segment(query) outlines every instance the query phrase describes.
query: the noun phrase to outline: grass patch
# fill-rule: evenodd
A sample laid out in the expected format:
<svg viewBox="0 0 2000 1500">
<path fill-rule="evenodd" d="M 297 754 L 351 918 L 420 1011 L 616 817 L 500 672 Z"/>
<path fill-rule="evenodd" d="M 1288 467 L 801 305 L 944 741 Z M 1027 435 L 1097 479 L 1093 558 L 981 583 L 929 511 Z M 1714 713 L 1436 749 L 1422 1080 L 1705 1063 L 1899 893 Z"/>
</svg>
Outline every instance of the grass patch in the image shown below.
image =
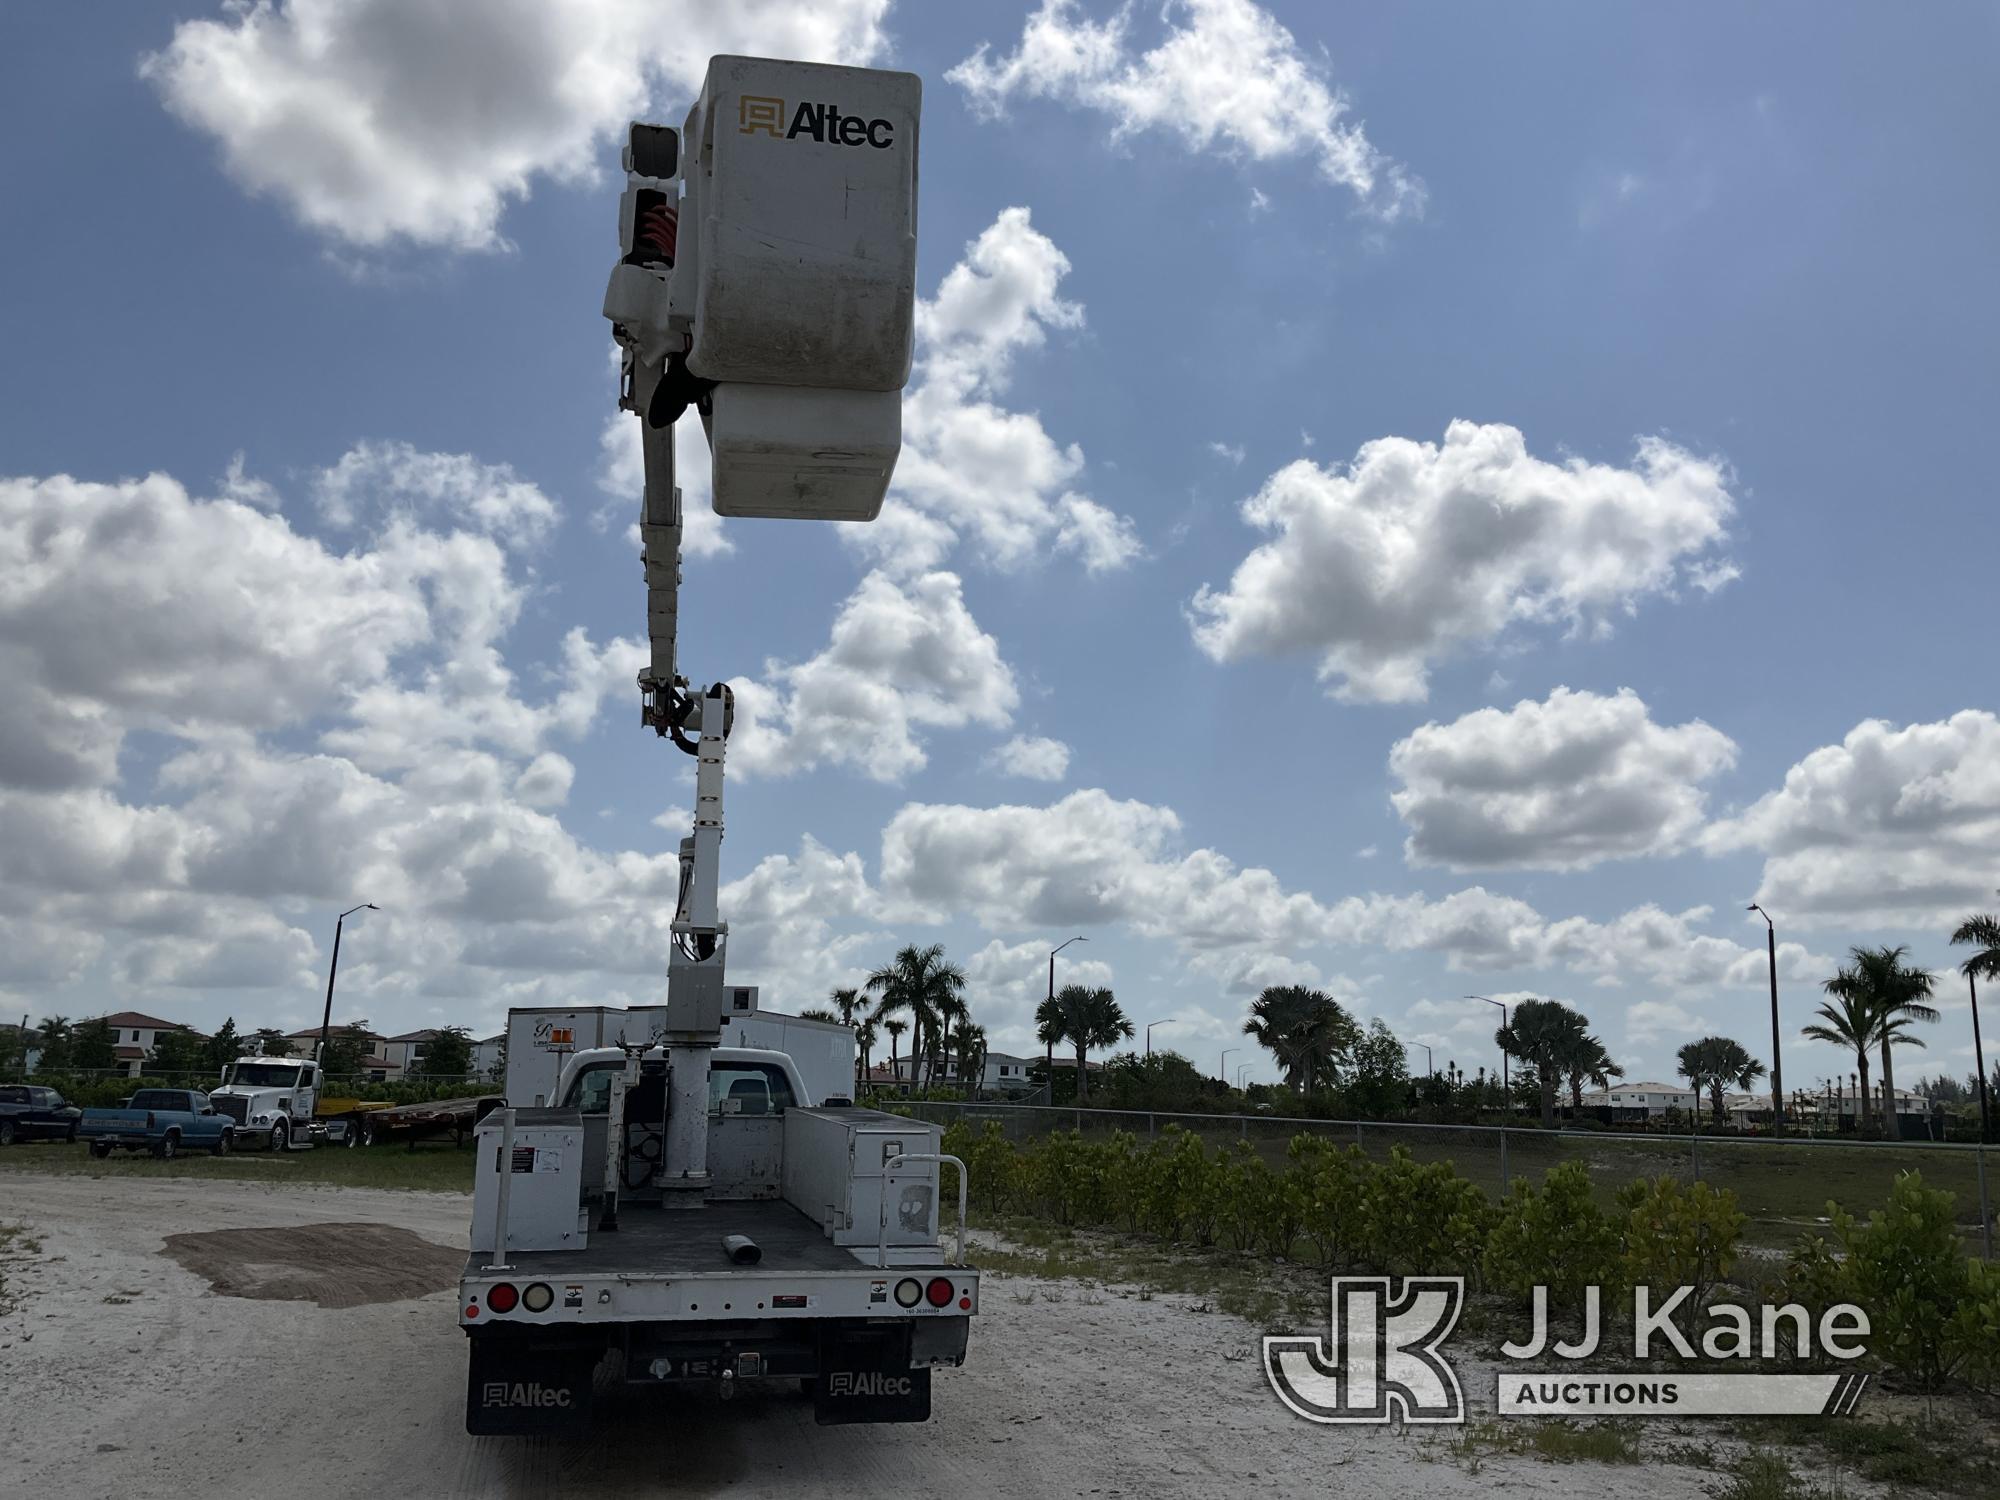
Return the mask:
<svg viewBox="0 0 2000 1500">
<path fill-rule="evenodd" d="M 1800 1479 L 1784 1455 L 1765 1452 L 1747 1455 L 1738 1461 L 1726 1483 L 1715 1492 L 1718 1500 L 1840 1500 L 1842 1493 L 1837 1484 L 1826 1486 Z"/>
<path fill-rule="evenodd" d="M 1740 1433 L 1756 1442 L 1765 1454 L 1778 1447 L 1811 1447 L 1846 1474 L 1899 1491 L 1932 1495 L 1992 1496 L 2000 1493 L 2000 1462 L 1981 1438 L 1981 1423 L 1866 1421 L 1850 1418 L 1788 1419 L 1738 1425 Z"/>
<path fill-rule="evenodd" d="M 1561 1419 L 1541 1420 L 1488 1421 L 1469 1427 L 1448 1445 L 1453 1455 L 1475 1473 L 1483 1456 L 1493 1455 L 1533 1457 L 1546 1462 L 1590 1462 L 1612 1464 L 1637 1464 L 1642 1458 L 1637 1438 L 1629 1428 L 1605 1423 L 1583 1424 Z"/>
<path fill-rule="evenodd" d="M 423 1143 L 413 1150 L 401 1145 L 351 1148 L 327 1147 L 278 1155 L 265 1152 L 232 1153 L 226 1156 L 182 1155 L 169 1162 L 123 1152 L 101 1160 L 90 1157 L 85 1145 L 49 1144 L 16 1145 L 0 1155 L 0 1173 L 45 1173 L 117 1179 L 214 1179 L 300 1185 L 319 1185 L 469 1193 L 472 1187 L 474 1154 L 471 1146 L 455 1147 L 447 1143 Z"/>
</svg>

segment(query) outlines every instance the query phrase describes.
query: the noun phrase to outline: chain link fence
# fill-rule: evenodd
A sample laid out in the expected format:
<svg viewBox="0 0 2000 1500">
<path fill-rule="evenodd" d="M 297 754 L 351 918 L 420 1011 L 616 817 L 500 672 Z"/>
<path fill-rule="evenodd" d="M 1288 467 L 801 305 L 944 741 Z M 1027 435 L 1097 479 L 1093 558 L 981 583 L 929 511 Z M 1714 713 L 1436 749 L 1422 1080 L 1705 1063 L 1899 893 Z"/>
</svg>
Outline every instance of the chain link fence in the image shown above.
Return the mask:
<svg viewBox="0 0 2000 1500">
<path fill-rule="evenodd" d="M 1538 1183 L 1545 1172 L 1567 1161 L 1581 1161 L 1606 1206 L 1626 1184 L 1666 1175 L 1732 1190 L 1748 1219 L 1747 1241 L 1766 1248 L 1786 1248 L 1800 1235 L 1826 1227 L 1829 1199 L 1860 1217 L 1884 1204 L 1898 1175 L 1917 1170 L 1927 1185 L 1955 1193 L 1962 1232 L 1990 1260 L 1994 1225 L 1984 1145 L 1867 1141 L 1851 1139 L 1625 1132 L 1156 1112 L 1064 1106 L 907 1101 L 897 1107 L 941 1125 L 998 1123 L 1009 1140 L 1021 1146 L 1052 1131 L 1078 1131 L 1088 1136 L 1122 1129 L 1146 1141 L 1175 1126 L 1216 1148 L 1247 1140 L 1273 1167 L 1283 1167 L 1291 1139 L 1302 1134 L 1319 1135 L 1385 1162 L 1398 1145 L 1420 1161 L 1446 1161 L 1496 1201 L 1518 1177 Z"/>
</svg>

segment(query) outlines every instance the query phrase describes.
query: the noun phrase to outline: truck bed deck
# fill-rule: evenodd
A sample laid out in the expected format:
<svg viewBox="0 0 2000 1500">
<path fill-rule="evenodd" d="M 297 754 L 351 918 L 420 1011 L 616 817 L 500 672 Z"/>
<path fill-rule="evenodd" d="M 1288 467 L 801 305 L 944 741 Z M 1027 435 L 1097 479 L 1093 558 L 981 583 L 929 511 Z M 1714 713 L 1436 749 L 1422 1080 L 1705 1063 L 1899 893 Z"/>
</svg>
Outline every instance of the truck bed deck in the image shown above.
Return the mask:
<svg viewBox="0 0 2000 1500">
<path fill-rule="evenodd" d="M 725 1235 L 745 1234 L 761 1248 L 763 1271 L 851 1271 L 865 1263 L 847 1248 L 831 1244 L 818 1225 L 787 1202 L 772 1200 L 710 1202 L 699 1209 L 663 1208 L 628 1202 L 621 1205 L 618 1230 L 607 1233 L 598 1228 L 594 1217 L 586 1249 L 510 1253 L 509 1261 L 522 1272 L 551 1277 L 618 1274 L 739 1275 L 750 1268 L 732 1265 L 720 1243 Z M 486 1251 L 469 1255 L 466 1274 L 478 1274 L 494 1258 Z"/>
</svg>

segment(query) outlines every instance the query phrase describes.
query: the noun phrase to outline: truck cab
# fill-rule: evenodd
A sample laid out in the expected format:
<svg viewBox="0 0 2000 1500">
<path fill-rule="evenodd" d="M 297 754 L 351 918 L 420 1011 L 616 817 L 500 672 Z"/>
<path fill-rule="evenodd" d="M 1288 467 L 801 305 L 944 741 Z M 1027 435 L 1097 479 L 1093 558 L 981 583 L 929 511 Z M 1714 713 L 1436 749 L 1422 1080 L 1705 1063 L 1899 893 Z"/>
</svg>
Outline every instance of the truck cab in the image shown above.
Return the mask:
<svg viewBox="0 0 2000 1500">
<path fill-rule="evenodd" d="M 221 1085 L 208 1095 L 213 1107 L 232 1121 L 234 1139 L 239 1148 L 253 1145 L 279 1152 L 307 1142 L 313 1129 L 319 1080 L 317 1064 L 307 1060 L 264 1056 L 242 1056 L 225 1066 Z"/>
<path fill-rule="evenodd" d="M 777 1195 L 782 1151 L 783 1118 L 788 1108 L 816 1103 L 790 1056 L 763 1048 L 718 1048 L 711 1051 L 708 1094 L 710 1164 L 717 1180 L 716 1196 L 735 1198 L 769 1197 Z M 615 1047 L 584 1050 L 570 1057 L 560 1072 L 553 1104 L 580 1113 L 584 1131 L 583 1178 L 587 1198 L 601 1197 L 613 1082 L 626 1065 L 625 1051 Z M 624 1114 L 628 1150 L 640 1161 L 658 1158 L 664 1139 L 666 1053 L 655 1046 L 641 1058 L 639 1087 L 626 1094 Z"/>
</svg>

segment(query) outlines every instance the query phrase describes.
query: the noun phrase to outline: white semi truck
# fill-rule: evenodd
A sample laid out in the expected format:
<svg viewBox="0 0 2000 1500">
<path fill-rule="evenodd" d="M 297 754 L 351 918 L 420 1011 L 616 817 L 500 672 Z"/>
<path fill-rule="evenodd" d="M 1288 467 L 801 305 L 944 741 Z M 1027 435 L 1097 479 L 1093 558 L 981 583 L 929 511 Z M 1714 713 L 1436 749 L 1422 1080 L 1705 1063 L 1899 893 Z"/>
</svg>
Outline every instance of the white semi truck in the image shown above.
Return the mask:
<svg viewBox="0 0 2000 1500">
<path fill-rule="evenodd" d="M 473 1434 L 568 1434 L 587 1426 L 597 1381 L 708 1383 L 728 1396 L 742 1379 L 795 1378 L 810 1389 L 820 1423 L 927 1420 L 933 1369 L 963 1363 L 981 1278 L 963 1259 L 964 1164 L 941 1154 L 936 1126 L 816 1098 L 792 1055 L 777 1048 L 726 1045 L 725 1027 L 756 1014 L 756 991 L 725 983 L 728 928 L 718 909 L 725 748 L 734 708 L 726 683 L 695 690 L 676 668 L 682 502 L 674 481 L 673 422 L 692 404 L 709 430 L 714 508 L 727 515 L 869 520 L 879 511 L 900 444 L 900 389 L 908 378 L 913 325 L 919 80 L 909 74 L 717 56 L 682 131 L 635 123 L 626 145 L 621 250 L 604 303 L 623 356 L 620 404 L 641 418 L 645 472 L 641 517 L 651 659 L 639 675 L 643 723 L 697 758 L 693 829 L 682 845 L 660 1025 L 625 1025 L 616 1044 L 574 1048 L 540 1107 L 512 1098 L 479 1126 L 471 1252 L 461 1277 L 458 1317 L 470 1345 L 466 1425 Z M 940 1190 L 954 1165 L 959 1231 L 953 1255 L 940 1249 Z"/>
</svg>

